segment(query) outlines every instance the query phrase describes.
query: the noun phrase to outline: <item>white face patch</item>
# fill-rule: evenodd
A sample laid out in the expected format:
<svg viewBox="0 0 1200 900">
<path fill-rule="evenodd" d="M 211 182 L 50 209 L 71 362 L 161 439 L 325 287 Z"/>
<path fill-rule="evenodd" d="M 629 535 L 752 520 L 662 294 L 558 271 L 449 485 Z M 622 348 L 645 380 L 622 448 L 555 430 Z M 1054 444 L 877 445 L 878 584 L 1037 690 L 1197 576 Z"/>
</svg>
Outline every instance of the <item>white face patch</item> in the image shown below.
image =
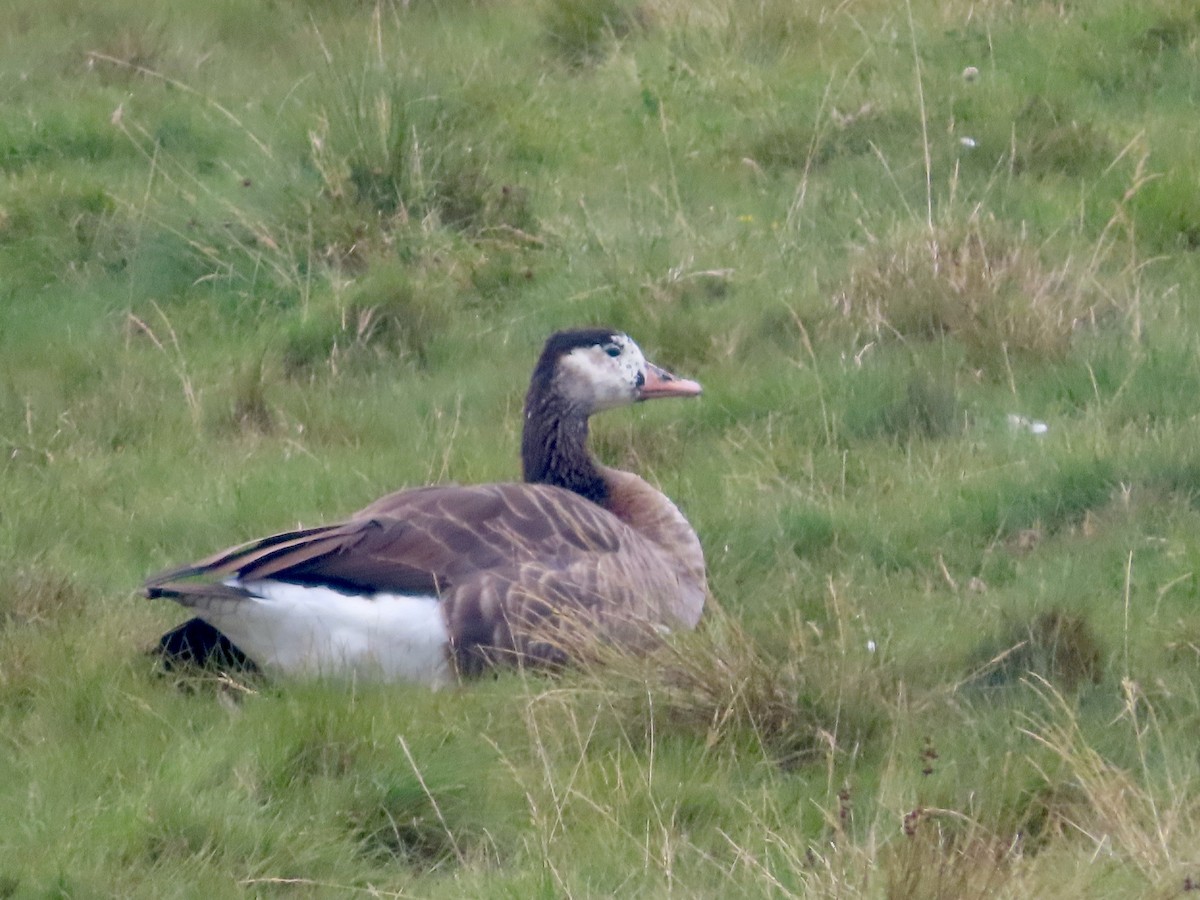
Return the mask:
<svg viewBox="0 0 1200 900">
<path fill-rule="evenodd" d="M 607 343 L 585 347 L 577 347 L 560 360 L 556 379 L 561 394 L 590 413 L 632 404 L 638 399 L 640 386 L 644 383 L 646 363 L 644 356 L 635 342 L 626 335 L 617 333 Z"/>
</svg>

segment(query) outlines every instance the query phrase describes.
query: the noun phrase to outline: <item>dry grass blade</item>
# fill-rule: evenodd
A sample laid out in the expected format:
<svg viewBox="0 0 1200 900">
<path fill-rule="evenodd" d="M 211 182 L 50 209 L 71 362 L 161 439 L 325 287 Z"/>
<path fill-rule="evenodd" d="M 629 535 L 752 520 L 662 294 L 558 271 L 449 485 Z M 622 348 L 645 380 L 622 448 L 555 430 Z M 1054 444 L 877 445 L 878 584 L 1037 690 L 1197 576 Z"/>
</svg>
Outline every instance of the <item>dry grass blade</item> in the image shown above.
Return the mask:
<svg viewBox="0 0 1200 900">
<path fill-rule="evenodd" d="M 842 721 L 843 711 L 814 673 L 826 668 L 808 652 L 802 632 L 794 633 L 785 659 L 769 654 L 730 616 L 715 604 L 708 609 L 702 629 L 694 633 L 659 638 L 653 647 L 630 650 L 607 645 L 595 646 L 571 685 L 588 695 L 599 695 L 603 703 L 619 711 L 625 722 L 640 722 L 647 731 L 682 733 L 702 738 L 707 749 L 736 748 L 750 741 L 782 765 L 789 766 L 822 758 L 835 749 L 840 730 L 868 727 Z"/>
<path fill-rule="evenodd" d="M 452 831 L 448 825 L 436 798 L 430 790 L 403 736 L 398 734 L 397 739 L 418 782 L 445 833 L 451 847 L 460 866 L 465 864 L 465 857 Z"/>
<path fill-rule="evenodd" d="M 205 104 L 212 107 L 251 139 L 260 152 L 267 158 L 274 161 L 275 157 L 269 146 L 260 140 L 244 123 L 240 118 L 222 104 L 198 91 L 187 84 L 150 68 L 97 51 L 90 51 L 88 55 L 91 60 L 97 60 L 136 72 L 140 75 L 160 80 L 173 88 L 202 99 Z"/>
<path fill-rule="evenodd" d="M 895 899 L 918 897 L 934 900 L 988 900 L 1000 896 L 1013 896 L 1014 875 L 1011 864 L 1018 856 L 1015 842 L 1001 840 L 990 834 L 976 822 L 956 811 L 921 808 L 910 813 L 905 820 L 903 839 L 891 843 L 882 855 L 884 896 Z"/>
<path fill-rule="evenodd" d="M 1147 768 L 1140 776 L 1108 761 L 1084 736 L 1076 712 L 1060 692 L 1043 680 L 1037 686 L 1051 712 L 1046 717 L 1034 719 L 1023 732 L 1060 759 L 1084 802 L 1062 813 L 1066 825 L 1094 843 L 1096 855 L 1109 854 L 1121 858 L 1136 868 L 1150 883 L 1177 883 L 1199 863 L 1193 839 L 1200 820 L 1200 804 L 1191 785 L 1168 779 L 1169 796 L 1160 799 L 1158 788 L 1149 782 L 1154 774 Z M 1145 707 L 1153 720 L 1153 707 L 1128 684 L 1125 718 L 1129 716 L 1139 754 L 1145 760 L 1150 729 L 1138 726 L 1137 707 Z"/>
<path fill-rule="evenodd" d="M 880 338 L 924 339 L 947 335 L 961 340 L 977 363 L 999 366 L 1012 355 L 1038 360 L 1060 360 L 1069 349 L 1075 332 L 1083 325 L 1094 323 L 1115 307 L 1113 301 L 1093 290 L 1094 272 L 1070 259 L 1053 267 L 1043 263 L 1036 248 L 974 220 L 963 226 L 943 226 L 923 235 L 898 236 L 864 253 L 836 301 L 845 316 Z"/>
</svg>

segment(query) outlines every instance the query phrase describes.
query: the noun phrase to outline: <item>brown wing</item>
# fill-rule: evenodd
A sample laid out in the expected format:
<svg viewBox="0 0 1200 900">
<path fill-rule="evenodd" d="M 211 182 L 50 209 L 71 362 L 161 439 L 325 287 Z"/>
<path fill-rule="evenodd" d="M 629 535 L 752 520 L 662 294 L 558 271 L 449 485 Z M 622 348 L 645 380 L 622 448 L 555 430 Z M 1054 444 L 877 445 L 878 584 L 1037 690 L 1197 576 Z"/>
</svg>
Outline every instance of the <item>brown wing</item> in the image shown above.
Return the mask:
<svg viewBox="0 0 1200 900">
<path fill-rule="evenodd" d="M 244 582 L 270 578 L 299 584 L 324 585 L 351 592 L 435 593 L 442 598 L 449 629 L 461 667 L 474 669 L 481 658 L 509 654 L 551 662 L 565 658 L 562 637 L 547 637 L 547 628 L 560 630 L 568 622 L 613 630 L 619 620 L 652 618 L 657 597 L 672 586 L 663 581 L 662 567 L 629 527 L 600 507 L 566 490 L 542 485 L 494 484 L 463 487 L 440 486 L 401 492 L 380 499 L 344 523 L 283 533 L 227 550 L 199 562 L 163 573 L 146 582 L 147 596 L 167 596 L 190 607 L 205 590 L 234 591 L 219 583 L 233 576 Z"/>
<path fill-rule="evenodd" d="M 188 605 L 186 597 L 221 588 L 220 581 L 235 577 L 243 581 L 274 579 L 300 584 L 323 584 L 352 592 L 385 591 L 404 593 L 426 593 L 436 591 L 436 583 L 428 569 L 406 563 L 401 556 L 386 556 L 387 533 L 401 524 L 368 520 L 360 522 L 352 520 L 345 523 L 278 534 L 226 550 L 198 562 L 163 572 L 146 580 L 145 591 L 148 597 L 169 597 Z"/>
</svg>

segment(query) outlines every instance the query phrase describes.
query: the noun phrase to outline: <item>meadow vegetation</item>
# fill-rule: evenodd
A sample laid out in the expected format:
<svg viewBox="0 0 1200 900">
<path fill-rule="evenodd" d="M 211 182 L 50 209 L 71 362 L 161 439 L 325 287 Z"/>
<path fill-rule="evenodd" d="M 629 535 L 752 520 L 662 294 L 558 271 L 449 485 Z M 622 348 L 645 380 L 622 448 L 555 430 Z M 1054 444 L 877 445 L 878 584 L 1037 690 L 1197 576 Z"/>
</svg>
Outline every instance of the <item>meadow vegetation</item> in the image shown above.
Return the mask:
<svg viewBox="0 0 1200 900">
<path fill-rule="evenodd" d="M 1200 306 L 1200 12 L 1191 0 L 847 0 L 414 0 L 410 2 L 45 0 L 0 9 L 0 896 L 368 896 L 1175 897 L 1200 887 Z M 641 659 L 614 654 L 556 676 L 508 671 L 440 693 L 402 686 L 284 681 L 219 670 L 163 673 L 145 651 L 182 613 L 136 596 L 144 575 L 262 533 L 334 519 L 399 486 L 516 478 L 521 400 L 539 344 L 553 328 L 604 323 L 628 330 L 653 358 L 706 386 L 702 400 L 608 414 L 593 423 L 598 453 L 659 483 L 695 523 L 709 558 L 713 602 L 700 629 Z"/>
</svg>

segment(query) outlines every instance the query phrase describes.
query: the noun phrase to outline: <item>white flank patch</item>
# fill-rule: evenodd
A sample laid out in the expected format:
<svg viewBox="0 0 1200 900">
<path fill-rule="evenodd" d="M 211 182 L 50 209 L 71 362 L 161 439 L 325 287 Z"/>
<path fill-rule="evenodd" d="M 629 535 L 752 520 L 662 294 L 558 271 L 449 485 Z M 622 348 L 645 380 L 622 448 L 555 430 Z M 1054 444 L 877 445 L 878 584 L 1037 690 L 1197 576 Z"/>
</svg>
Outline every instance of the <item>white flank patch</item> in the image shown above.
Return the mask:
<svg viewBox="0 0 1200 900">
<path fill-rule="evenodd" d="M 204 617 L 258 664 L 292 674 L 327 675 L 349 675 L 441 685 L 452 681 L 452 670 L 447 656 L 449 637 L 441 606 L 436 597 L 381 593 L 361 595 L 343 593 L 329 588 L 301 586 L 271 580 L 244 582 L 232 579 L 225 583 L 250 591 L 254 596 L 238 603 L 219 604 L 205 611 Z"/>
</svg>

